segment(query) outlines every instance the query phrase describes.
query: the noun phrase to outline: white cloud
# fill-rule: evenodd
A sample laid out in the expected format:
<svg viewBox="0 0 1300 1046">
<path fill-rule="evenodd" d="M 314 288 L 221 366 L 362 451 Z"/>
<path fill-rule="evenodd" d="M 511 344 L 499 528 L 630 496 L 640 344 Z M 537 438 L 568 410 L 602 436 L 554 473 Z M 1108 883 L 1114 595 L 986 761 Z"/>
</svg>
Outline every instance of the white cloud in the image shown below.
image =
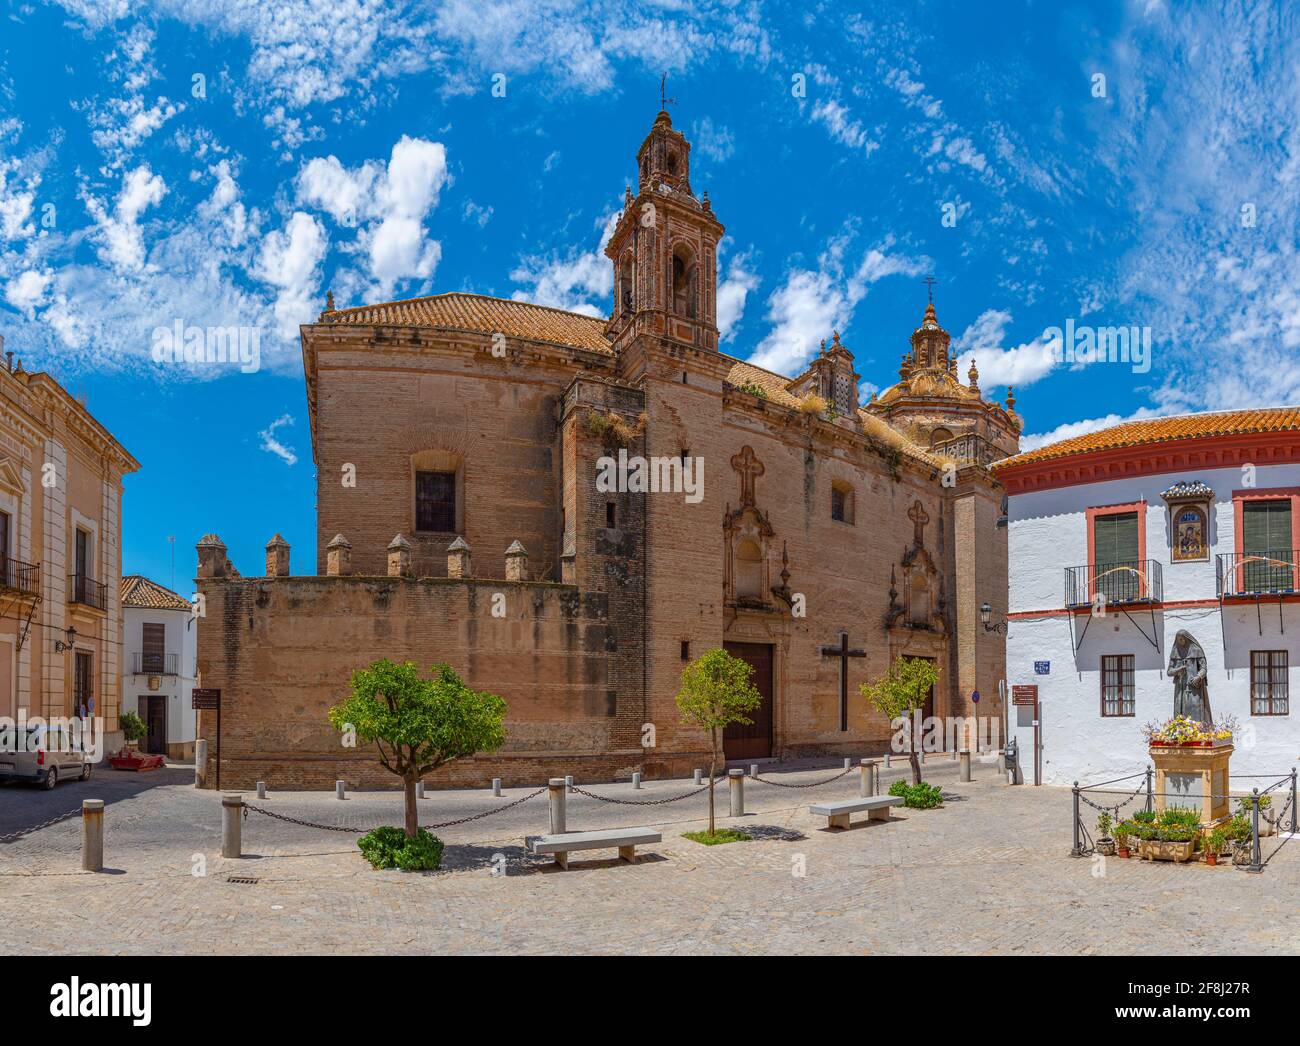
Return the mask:
<svg viewBox="0 0 1300 1046">
<path fill-rule="evenodd" d="M 717 323 L 720 333 L 721 341 L 725 343 L 734 339 L 737 326 L 743 316 L 748 295 L 758 289 L 760 279 L 751 269 L 749 255 L 742 253 L 732 258 L 728 266 L 726 277 L 720 282 L 717 291 Z"/>
<path fill-rule="evenodd" d="M 259 433 L 261 441 L 261 449 L 275 455 L 280 458 L 289 466 L 296 464 L 298 458 L 296 453 L 277 439 L 275 434 L 277 430 L 285 426 L 294 424 L 294 418 L 286 413 L 275 420 L 268 427 Z"/>
<path fill-rule="evenodd" d="M 828 129 L 833 139 L 852 148 L 862 150 L 868 156 L 880 147 L 880 143 L 874 140 L 861 122 L 853 118 L 847 108 L 834 100 L 827 99 L 814 105 L 812 112 L 813 119 L 825 125 Z"/>
<path fill-rule="evenodd" d="M 296 338 L 298 325 L 310 320 L 320 309 L 318 268 L 326 252 L 328 241 L 324 228 L 315 218 L 301 211 L 296 211 L 283 230 L 269 233 L 263 241 L 257 268 L 260 278 L 277 289 L 274 314 L 280 335 L 287 339 Z"/>
<path fill-rule="evenodd" d="M 711 119 L 707 116 L 692 124 L 691 137 L 693 148 L 710 160 L 720 163 L 729 159 L 735 152 L 735 141 L 733 133 L 725 126 L 715 125 Z"/>
<path fill-rule="evenodd" d="M 573 248 L 563 253 L 524 257 L 510 275 L 511 281 L 531 285 L 529 290 L 517 289 L 512 295 L 513 300 L 526 301 L 596 317 L 606 316 L 613 285 L 612 263 L 604 254 L 604 249 L 616 227 L 620 212 L 615 211 L 601 218 L 602 230 L 596 250 L 584 252 Z M 598 299 L 602 304 L 594 304 L 592 299 Z"/>
<path fill-rule="evenodd" d="M 989 309 L 982 313 L 954 342 L 954 349 L 958 355 L 958 374 L 964 378 L 972 362 L 976 362 L 981 385 L 989 388 L 1001 385 L 1020 387 L 1029 385 L 1048 375 L 1057 364 L 1045 331 L 1032 341 L 1005 348 L 1005 330 L 1012 320 L 1011 314 L 1004 310 Z"/>
<path fill-rule="evenodd" d="M 930 264 L 927 258 L 912 258 L 890 253 L 892 242 L 887 240 L 880 246 L 867 251 L 856 269 L 846 272 L 844 258 L 851 233 L 832 240 L 820 257 L 818 269 L 793 269 L 768 299 L 768 319 L 773 327 L 759 344 L 751 358 L 753 364 L 782 373 L 790 373 L 802 367 L 819 343 L 835 330 L 845 330 L 856 306 L 866 294 L 869 285 L 887 276 L 899 274 L 919 274 Z"/>
<path fill-rule="evenodd" d="M 145 257 L 143 234 L 138 223 L 139 217 L 146 209 L 159 203 L 167 190 L 162 177 L 153 173 L 147 164 L 142 164 L 123 176 L 121 189 L 111 213 L 103 201 L 93 196 L 86 198 L 86 208 L 96 225 L 96 237 L 100 244 L 99 254 L 102 260 L 118 271 L 140 270 L 144 265 Z"/>
<path fill-rule="evenodd" d="M 313 159 L 303 166 L 297 180 L 298 201 L 328 213 L 340 226 L 358 229 L 352 250 L 365 256 L 374 296 L 389 298 L 398 284 L 409 279 L 427 280 L 433 275 L 441 256 L 441 244 L 426 237 L 423 223 L 449 179 L 444 145 L 404 135 L 393 147 L 387 166 L 378 161 L 368 161 L 354 169 L 345 168 L 335 156 Z"/>
<path fill-rule="evenodd" d="M 6 300 L 17 309 L 32 317 L 35 309 L 43 303 L 51 277 L 49 273 L 32 270 L 26 270 L 10 282 L 6 288 Z"/>
<path fill-rule="evenodd" d="M 41 182 L 38 174 L 30 174 L 21 189 L 15 184 L 11 184 L 11 178 L 15 183 L 22 164 L 16 160 L 0 161 L 0 239 L 11 241 L 31 237 L 36 231 L 31 221 L 35 192 Z"/>
</svg>

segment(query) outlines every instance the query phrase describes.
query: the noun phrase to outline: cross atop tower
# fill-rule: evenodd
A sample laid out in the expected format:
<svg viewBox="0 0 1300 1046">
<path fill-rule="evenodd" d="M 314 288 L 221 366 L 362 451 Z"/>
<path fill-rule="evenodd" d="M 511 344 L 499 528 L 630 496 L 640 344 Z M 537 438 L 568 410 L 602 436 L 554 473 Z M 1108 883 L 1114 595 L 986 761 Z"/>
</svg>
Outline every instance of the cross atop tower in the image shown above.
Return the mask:
<svg viewBox="0 0 1300 1046">
<path fill-rule="evenodd" d="M 666 111 L 667 104 L 676 104 L 675 98 L 666 97 L 666 71 L 661 77 L 661 105 L 660 107 L 661 111 Z"/>
<path fill-rule="evenodd" d="M 928 276 L 921 281 L 927 285 L 928 293 L 928 299 L 929 303 L 933 304 L 933 287 L 937 282 L 933 276 Z"/>
</svg>

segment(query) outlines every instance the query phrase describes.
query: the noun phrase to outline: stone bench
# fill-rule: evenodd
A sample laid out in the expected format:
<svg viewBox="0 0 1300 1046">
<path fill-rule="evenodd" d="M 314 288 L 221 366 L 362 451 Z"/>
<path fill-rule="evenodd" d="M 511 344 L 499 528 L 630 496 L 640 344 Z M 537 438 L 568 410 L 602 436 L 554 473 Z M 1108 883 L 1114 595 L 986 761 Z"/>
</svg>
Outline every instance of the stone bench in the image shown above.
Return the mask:
<svg viewBox="0 0 1300 1046">
<path fill-rule="evenodd" d="M 660 832 L 647 828 L 624 828 L 598 831 L 576 832 L 530 837 L 527 841 L 529 850 L 536 855 L 553 855 L 557 864 L 563 869 L 568 869 L 568 854 L 572 851 L 617 848 L 620 859 L 630 862 L 635 862 L 635 846 L 660 842 L 662 838 Z"/>
<path fill-rule="evenodd" d="M 850 827 L 850 817 L 852 813 L 867 811 L 869 820 L 889 820 L 889 807 L 904 804 L 904 797 L 884 795 L 814 804 L 810 808 L 811 814 L 828 817 L 828 827 L 846 829 Z"/>
</svg>

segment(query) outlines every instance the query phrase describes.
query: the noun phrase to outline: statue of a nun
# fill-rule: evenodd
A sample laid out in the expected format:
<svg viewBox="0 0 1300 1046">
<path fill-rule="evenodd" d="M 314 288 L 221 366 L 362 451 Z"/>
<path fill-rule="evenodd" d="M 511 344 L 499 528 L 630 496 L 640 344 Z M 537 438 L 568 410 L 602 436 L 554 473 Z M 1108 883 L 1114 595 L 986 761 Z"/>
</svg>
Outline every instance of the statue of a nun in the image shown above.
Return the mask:
<svg viewBox="0 0 1300 1046">
<path fill-rule="evenodd" d="M 1212 722 L 1207 686 L 1206 660 L 1203 649 L 1188 632 L 1179 630 L 1174 641 L 1169 661 L 1167 674 L 1174 679 L 1174 716 L 1184 715 L 1201 724 L 1208 724 Z"/>
</svg>

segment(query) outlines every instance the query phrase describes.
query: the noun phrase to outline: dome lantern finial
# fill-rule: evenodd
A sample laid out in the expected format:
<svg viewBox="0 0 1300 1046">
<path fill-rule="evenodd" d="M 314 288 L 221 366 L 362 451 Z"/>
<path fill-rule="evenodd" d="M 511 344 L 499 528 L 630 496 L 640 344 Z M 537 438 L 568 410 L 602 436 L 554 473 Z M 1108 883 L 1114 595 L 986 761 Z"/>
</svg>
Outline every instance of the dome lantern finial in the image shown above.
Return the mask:
<svg viewBox="0 0 1300 1046">
<path fill-rule="evenodd" d="M 978 382 L 979 374 L 974 358 L 973 358 L 968 372 L 969 386 L 972 391 L 979 392 Z"/>
</svg>

